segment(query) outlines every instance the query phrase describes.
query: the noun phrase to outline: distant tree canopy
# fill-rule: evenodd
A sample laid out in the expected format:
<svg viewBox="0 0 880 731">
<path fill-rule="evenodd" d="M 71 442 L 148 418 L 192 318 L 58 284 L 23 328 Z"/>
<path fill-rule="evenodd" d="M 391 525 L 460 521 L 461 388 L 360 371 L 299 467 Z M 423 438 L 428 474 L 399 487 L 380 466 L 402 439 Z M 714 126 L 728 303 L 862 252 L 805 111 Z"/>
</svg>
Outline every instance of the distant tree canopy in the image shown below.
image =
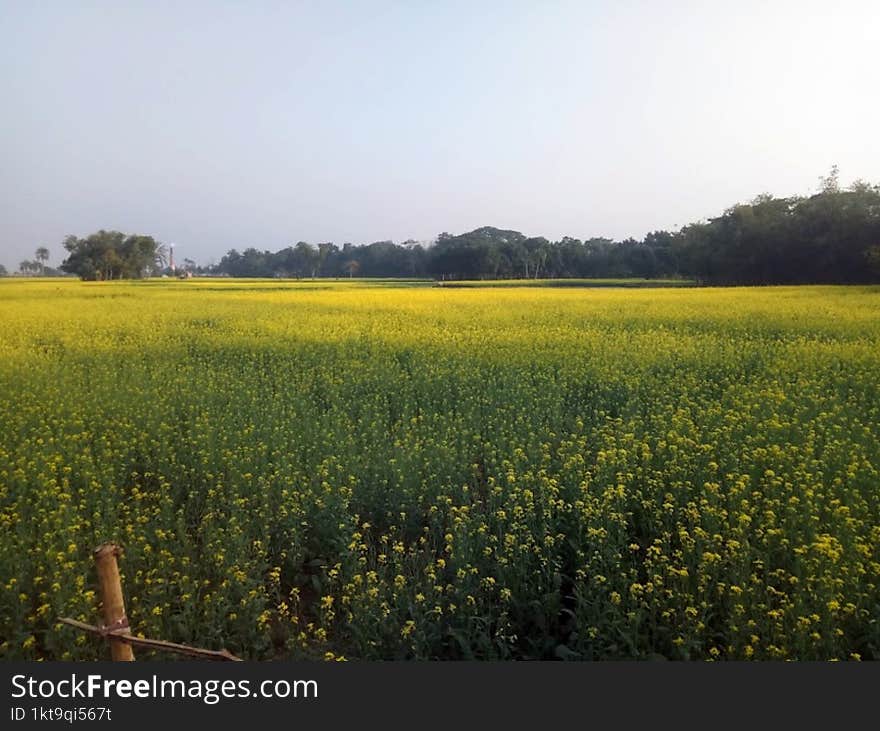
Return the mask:
<svg viewBox="0 0 880 731">
<path fill-rule="evenodd" d="M 63 272 L 48 266 L 50 255 L 48 248 L 41 246 L 35 250 L 35 258 L 32 260 L 24 260 L 19 263 L 18 271 L 21 275 L 28 276 L 56 277 L 63 276 Z M 3 267 L 0 276 L 5 276 L 7 271 Z"/>
<path fill-rule="evenodd" d="M 880 187 L 858 182 L 846 191 L 839 190 L 835 182 L 819 193 L 807 198 L 774 198 L 768 195 L 759 196 L 749 204 L 734 206 L 718 218 L 685 227 L 675 238 L 674 245 L 679 271 L 709 282 L 727 284 L 816 283 L 852 283 L 880 281 Z"/>
<path fill-rule="evenodd" d="M 274 253 L 252 247 L 230 250 L 215 267 L 197 268 L 200 273 L 244 277 L 433 277 L 440 279 L 556 278 L 690 278 L 709 284 L 863 283 L 880 281 L 880 186 L 858 181 L 844 191 L 839 185 L 837 171 L 834 167 L 816 194 L 806 197 L 777 198 L 764 193 L 747 204 L 735 205 L 716 218 L 688 225 L 676 232 L 653 231 L 640 240 L 631 238 L 618 242 L 605 238 L 547 240 L 543 237 L 528 237 L 517 231 L 486 227 L 456 236 L 442 232 L 431 246 L 411 240 L 399 244 L 383 240 L 365 245 L 320 243 L 316 246 L 302 241 Z M 86 279 L 136 278 L 159 272 L 164 263 L 164 248 L 149 236 L 128 236 L 116 231 L 100 231 L 82 240 L 70 235 L 63 244 L 70 254 L 60 268 Z M 33 265 L 35 272 L 46 266 L 39 251 L 40 262 Z"/>
<path fill-rule="evenodd" d="M 410 241 L 401 244 L 385 241 L 359 246 L 347 243 L 340 247 L 333 243 L 320 243 L 316 247 L 301 241 L 294 246 L 285 248 L 275 253 L 248 248 L 241 252 L 234 249 L 229 251 L 211 272 L 236 277 L 349 277 L 355 275 L 366 277 L 428 277 L 426 249 L 420 244 Z"/>
<path fill-rule="evenodd" d="M 411 241 L 398 244 L 387 241 L 361 245 L 324 243 L 314 247 L 302 242 L 275 253 L 250 248 L 230 251 L 211 272 L 237 277 L 297 276 L 432 277 L 440 279 L 477 279 L 586 277 L 691 278 L 710 284 L 861 283 L 880 281 L 880 187 L 859 181 L 846 190 L 840 189 L 836 168 L 822 180 L 822 190 L 813 196 L 780 198 L 762 194 L 749 203 L 734 206 L 716 218 L 689 225 L 676 232 L 654 231 L 639 240 L 631 238 L 618 242 L 605 238 L 547 240 L 543 237 L 528 237 L 516 231 L 485 227 L 459 235 L 442 233 L 431 247 Z"/>
<path fill-rule="evenodd" d="M 108 231 L 102 230 L 81 239 L 71 235 L 64 240 L 63 245 L 70 255 L 60 266 L 63 271 L 76 275 L 85 280 L 104 280 L 140 278 L 154 274 L 161 270 L 164 265 L 164 247 L 150 236 L 128 235 L 118 231 Z"/>
</svg>

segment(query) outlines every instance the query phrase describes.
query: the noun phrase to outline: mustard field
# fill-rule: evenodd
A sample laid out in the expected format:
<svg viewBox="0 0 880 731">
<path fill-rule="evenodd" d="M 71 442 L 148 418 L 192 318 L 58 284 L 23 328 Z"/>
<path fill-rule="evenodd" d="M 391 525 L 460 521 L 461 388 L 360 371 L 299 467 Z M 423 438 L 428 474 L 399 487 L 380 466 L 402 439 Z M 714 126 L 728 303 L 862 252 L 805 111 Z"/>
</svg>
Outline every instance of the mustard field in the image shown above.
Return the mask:
<svg viewBox="0 0 880 731">
<path fill-rule="evenodd" d="M 126 606 L 134 633 L 231 652 L 246 658 L 389 659 L 880 659 L 880 287 L 599 289 L 575 287 L 436 287 L 417 282 L 209 280 L 96 283 L 8 280 L 0 283 L 0 650 L 3 659 L 91 659 L 108 657 L 106 644 L 57 623 L 60 616 L 98 623 L 92 550 L 105 539 L 120 542 Z"/>
</svg>

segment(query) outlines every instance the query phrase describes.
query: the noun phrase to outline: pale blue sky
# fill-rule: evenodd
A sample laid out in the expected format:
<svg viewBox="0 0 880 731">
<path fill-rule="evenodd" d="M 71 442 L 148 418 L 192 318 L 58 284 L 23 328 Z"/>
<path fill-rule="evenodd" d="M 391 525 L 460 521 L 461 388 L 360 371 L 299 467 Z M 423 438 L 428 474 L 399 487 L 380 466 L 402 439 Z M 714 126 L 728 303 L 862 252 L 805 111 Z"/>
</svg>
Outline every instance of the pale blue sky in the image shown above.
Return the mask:
<svg viewBox="0 0 880 731">
<path fill-rule="evenodd" d="M 549 236 L 638 236 L 713 215 L 764 190 L 783 195 L 810 192 L 833 163 L 839 164 L 844 184 L 857 177 L 880 183 L 880 3 L 875 1 L 585 2 L 208 2 L 38 2 L 0 0 L 0 262 L 11 269 L 43 243 L 60 263 L 62 237 L 107 228 L 151 234 L 204 264 L 233 247 L 279 248 L 297 242 L 423 239 L 489 224 Z"/>
</svg>

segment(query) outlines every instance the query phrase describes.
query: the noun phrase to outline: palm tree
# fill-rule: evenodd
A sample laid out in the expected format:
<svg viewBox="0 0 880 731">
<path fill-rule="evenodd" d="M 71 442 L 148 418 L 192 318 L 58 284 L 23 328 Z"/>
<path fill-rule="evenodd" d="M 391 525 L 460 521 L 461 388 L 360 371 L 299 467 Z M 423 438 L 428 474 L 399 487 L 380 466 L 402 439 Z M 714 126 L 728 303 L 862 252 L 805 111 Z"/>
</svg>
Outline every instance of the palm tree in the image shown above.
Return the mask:
<svg viewBox="0 0 880 731">
<path fill-rule="evenodd" d="M 154 266 L 155 270 L 161 272 L 168 266 L 168 248 L 163 244 L 158 244 L 155 253 Z"/>
<path fill-rule="evenodd" d="M 36 249 L 35 254 L 35 258 L 39 265 L 41 274 L 45 274 L 46 264 L 48 262 L 50 255 L 48 248 L 41 246 Z"/>
</svg>

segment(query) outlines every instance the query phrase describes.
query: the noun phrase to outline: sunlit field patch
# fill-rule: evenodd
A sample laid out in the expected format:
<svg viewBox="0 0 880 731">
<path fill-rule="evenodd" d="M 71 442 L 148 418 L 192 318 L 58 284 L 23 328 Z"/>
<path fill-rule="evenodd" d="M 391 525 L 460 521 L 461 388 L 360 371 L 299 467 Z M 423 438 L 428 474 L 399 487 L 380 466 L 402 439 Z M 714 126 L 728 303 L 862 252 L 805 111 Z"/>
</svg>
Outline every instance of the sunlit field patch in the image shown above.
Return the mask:
<svg viewBox="0 0 880 731">
<path fill-rule="evenodd" d="M 0 654 L 3 658 L 94 659 L 106 650 L 56 622 L 60 615 L 96 621 L 90 550 L 106 539 L 124 544 L 124 584 L 133 631 L 157 638 L 231 650 L 246 658 L 879 659 L 880 638 L 880 287 L 827 287 L 696 289 L 438 287 L 422 282 L 212 280 L 101 283 L 0 281 Z"/>
</svg>

